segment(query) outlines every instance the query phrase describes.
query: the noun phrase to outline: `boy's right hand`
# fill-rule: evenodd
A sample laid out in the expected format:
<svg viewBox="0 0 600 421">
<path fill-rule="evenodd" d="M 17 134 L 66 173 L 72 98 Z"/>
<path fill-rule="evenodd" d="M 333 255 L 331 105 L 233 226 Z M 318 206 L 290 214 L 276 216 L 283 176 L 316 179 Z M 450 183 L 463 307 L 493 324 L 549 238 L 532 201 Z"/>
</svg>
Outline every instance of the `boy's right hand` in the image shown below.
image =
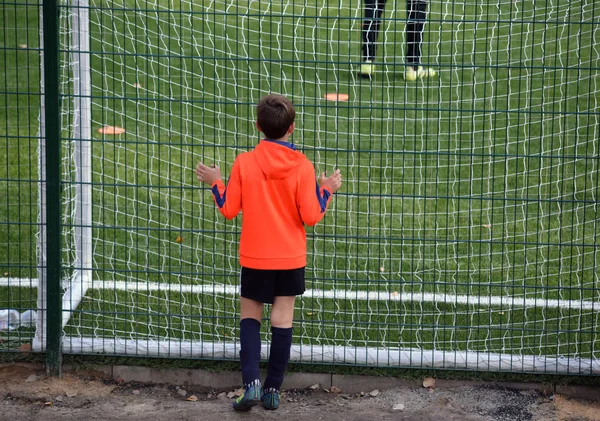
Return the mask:
<svg viewBox="0 0 600 421">
<path fill-rule="evenodd" d="M 213 164 L 209 167 L 201 162 L 195 167 L 195 171 L 198 180 L 212 186 L 217 180 L 221 179 L 221 176 L 219 167 Z"/>
<path fill-rule="evenodd" d="M 320 187 L 327 187 L 333 193 L 337 191 L 341 187 L 342 181 L 342 176 L 340 170 L 336 169 L 333 174 L 326 178 L 324 171 L 320 176 Z"/>
</svg>

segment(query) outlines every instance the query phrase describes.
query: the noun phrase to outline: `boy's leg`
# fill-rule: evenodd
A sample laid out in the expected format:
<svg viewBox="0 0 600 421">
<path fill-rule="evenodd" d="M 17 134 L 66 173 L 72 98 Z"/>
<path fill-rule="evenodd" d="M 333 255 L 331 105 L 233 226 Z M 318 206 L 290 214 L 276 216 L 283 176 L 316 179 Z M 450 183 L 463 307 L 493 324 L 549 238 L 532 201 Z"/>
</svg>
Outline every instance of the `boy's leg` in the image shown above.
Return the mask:
<svg viewBox="0 0 600 421">
<path fill-rule="evenodd" d="M 278 394 L 282 385 L 286 368 L 290 355 L 290 351 L 292 340 L 292 327 L 294 311 L 295 296 L 276 296 L 272 307 L 271 318 L 271 326 L 272 336 L 270 350 L 269 362 L 267 374 L 263 389 L 265 398 L 267 396 L 272 398 L 268 401 L 264 399 L 265 408 L 270 409 L 276 409 L 278 405 Z"/>
<path fill-rule="evenodd" d="M 260 331 L 263 307 L 263 303 L 240 296 L 240 357 L 243 383 L 245 391 L 244 395 L 237 399 L 234 404 L 235 410 L 247 410 L 258 403 L 260 399 L 260 354 L 261 350 Z"/>
<path fill-rule="evenodd" d="M 240 320 L 251 318 L 256 320 L 260 323 L 262 319 L 263 308 L 264 304 L 261 302 L 251 299 L 243 297 L 240 297 Z"/>
<path fill-rule="evenodd" d="M 247 298 L 240 297 L 240 358 L 241 362 L 243 383 L 246 388 L 258 379 L 260 381 L 260 353 L 261 349 L 260 332 L 263 305 L 264 304 Z"/>
</svg>

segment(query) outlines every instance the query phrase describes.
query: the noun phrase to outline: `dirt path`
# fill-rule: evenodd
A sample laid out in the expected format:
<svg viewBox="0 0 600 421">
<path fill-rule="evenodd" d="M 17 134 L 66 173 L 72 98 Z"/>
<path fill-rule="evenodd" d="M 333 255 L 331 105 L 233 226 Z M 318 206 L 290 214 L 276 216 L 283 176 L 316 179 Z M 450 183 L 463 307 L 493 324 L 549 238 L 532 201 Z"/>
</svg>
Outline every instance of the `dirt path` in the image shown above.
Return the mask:
<svg viewBox="0 0 600 421">
<path fill-rule="evenodd" d="M 62 379 L 46 378 L 41 370 L 27 365 L 5 365 L 0 368 L 0 420 L 80 421 L 105 420 L 191 420 L 224 421 L 245 419 L 272 420 L 319 420 L 334 421 L 373 420 L 466 421 L 544 421 L 549 420 L 572 421 L 600 420 L 600 402 L 589 402 L 567 399 L 561 396 L 544 396 L 535 390 L 516 390 L 487 386 L 467 386 L 443 390 L 408 387 L 382 391 L 378 393 L 347 395 L 342 391 L 317 389 L 289 390 L 284 393 L 280 410 L 266 411 L 258 406 L 248 413 L 237 413 L 231 409 L 231 400 L 225 395 L 232 390 L 215 390 L 196 388 L 183 389 L 168 385 L 146 385 L 105 380 L 99 373 L 81 372 L 66 374 Z"/>
</svg>

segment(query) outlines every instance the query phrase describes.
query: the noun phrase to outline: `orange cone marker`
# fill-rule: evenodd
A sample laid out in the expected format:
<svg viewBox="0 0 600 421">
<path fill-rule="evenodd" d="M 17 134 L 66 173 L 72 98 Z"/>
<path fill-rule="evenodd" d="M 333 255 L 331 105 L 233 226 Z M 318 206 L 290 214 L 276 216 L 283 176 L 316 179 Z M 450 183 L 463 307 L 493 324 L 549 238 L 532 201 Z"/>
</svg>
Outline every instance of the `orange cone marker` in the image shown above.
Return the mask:
<svg viewBox="0 0 600 421">
<path fill-rule="evenodd" d="M 102 134 L 113 135 L 119 135 L 125 133 L 125 129 L 123 128 L 111 126 L 106 126 L 104 127 L 99 129 L 98 132 Z"/>
<path fill-rule="evenodd" d="M 346 101 L 350 98 L 348 94 L 340 93 L 330 93 L 324 95 L 324 99 L 331 101 Z"/>
</svg>

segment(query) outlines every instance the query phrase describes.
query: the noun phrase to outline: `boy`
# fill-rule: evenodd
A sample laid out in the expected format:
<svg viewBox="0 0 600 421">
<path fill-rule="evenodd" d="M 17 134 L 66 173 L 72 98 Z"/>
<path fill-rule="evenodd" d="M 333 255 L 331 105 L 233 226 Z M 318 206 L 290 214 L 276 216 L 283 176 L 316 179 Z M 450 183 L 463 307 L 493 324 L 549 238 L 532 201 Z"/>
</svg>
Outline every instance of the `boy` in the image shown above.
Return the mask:
<svg viewBox="0 0 600 421">
<path fill-rule="evenodd" d="M 233 219 L 242 210 L 242 227 L 239 252 L 241 268 L 240 281 L 240 355 L 244 392 L 233 404 L 233 409 L 247 411 L 262 401 L 266 409 L 276 409 L 279 405 L 279 393 L 290 354 L 295 296 L 305 292 L 306 236 L 304 224 L 312 226 L 322 219 L 334 192 L 341 186 L 342 178 L 339 169 L 327 178 L 323 172 L 318 185 L 311 162 L 288 141 L 294 130 L 295 109 L 291 102 L 283 96 L 271 94 L 261 99 L 257 107 L 256 128 L 266 136 L 252 151 L 241 154 L 235 158 L 227 188 L 222 181 L 219 168 L 199 163 L 196 168 L 197 179 L 211 186 L 215 201 L 221 213 L 228 219 Z M 272 304 L 271 319 L 272 336 L 267 376 L 261 388 L 259 364 L 261 350 L 260 329 L 264 302 Z"/>
</svg>

